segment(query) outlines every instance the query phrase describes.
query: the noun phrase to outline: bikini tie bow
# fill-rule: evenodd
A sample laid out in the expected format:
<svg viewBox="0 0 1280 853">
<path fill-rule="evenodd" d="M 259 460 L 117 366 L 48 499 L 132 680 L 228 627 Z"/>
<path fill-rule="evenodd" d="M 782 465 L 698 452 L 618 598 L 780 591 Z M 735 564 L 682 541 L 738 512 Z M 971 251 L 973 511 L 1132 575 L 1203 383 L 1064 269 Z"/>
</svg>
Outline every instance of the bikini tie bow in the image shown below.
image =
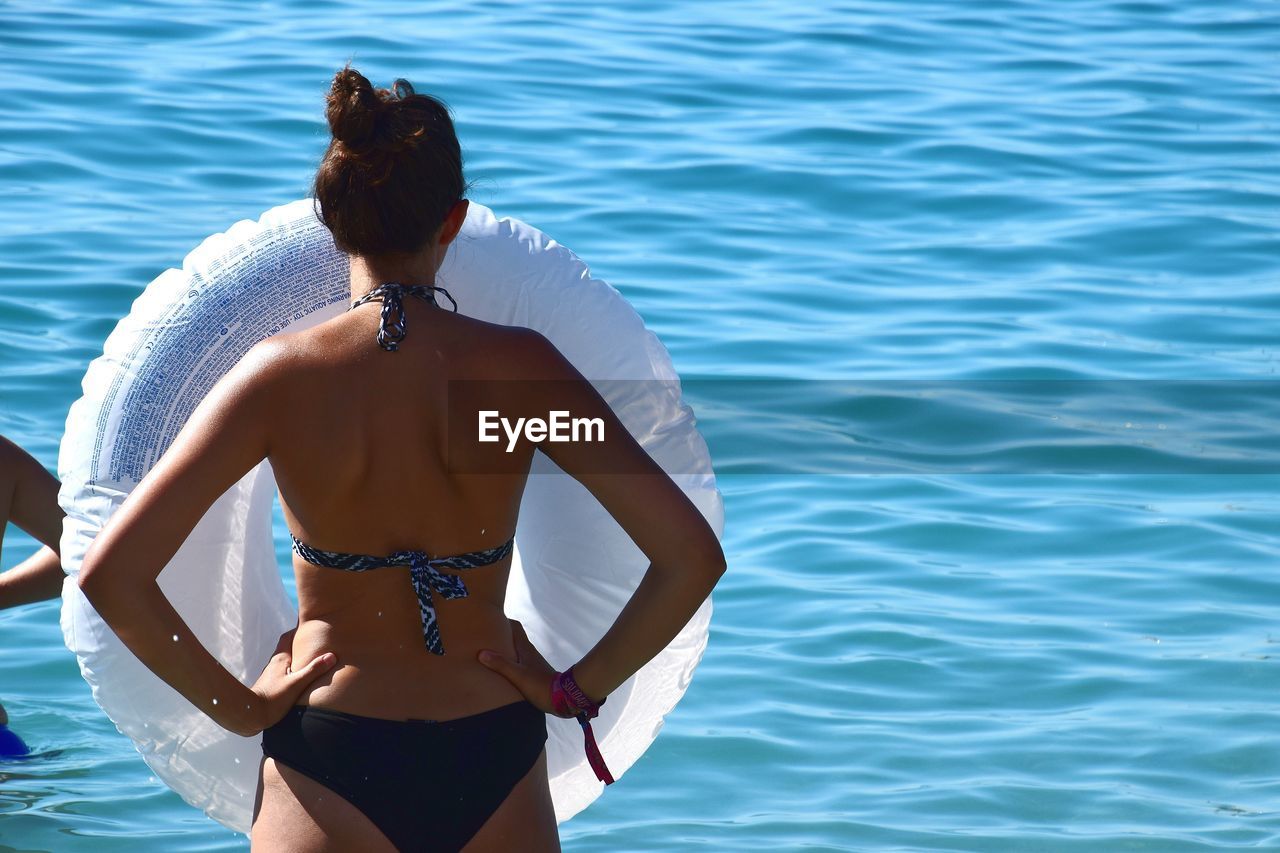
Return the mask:
<svg viewBox="0 0 1280 853">
<path fill-rule="evenodd" d="M 388 557 L 388 565 L 403 565 L 409 567 L 411 580 L 418 602 L 422 621 L 425 645 L 433 654 L 442 655 L 444 651 L 433 601 L 433 591 L 440 594 L 445 600 L 454 600 L 467 597 L 469 593 L 463 580 L 455 575 L 446 575 L 437 570 L 435 562 L 423 551 L 400 551 Z"/>
<path fill-rule="evenodd" d="M 432 305 L 437 305 L 434 292 L 439 291 L 451 302 L 453 311 L 457 312 L 457 302 L 446 289 L 432 285 L 414 285 L 408 286 L 395 282 L 389 282 L 378 286 L 352 304 L 351 309 L 370 302 L 381 302 L 382 306 L 380 324 L 377 339 L 380 347 L 389 352 L 397 351 L 400 343 L 405 338 L 407 330 L 407 321 L 403 306 L 403 299 L 405 295 L 416 297 Z"/>
<path fill-rule="evenodd" d="M 432 654 L 444 654 L 432 593 L 439 593 L 446 601 L 468 597 L 469 593 L 461 577 L 442 573 L 438 569 L 464 570 L 493 564 L 509 555 L 514 547 L 514 538 L 497 547 L 453 556 L 433 558 L 422 550 L 401 550 L 387 556 L 376 556 L 325 551 L 308 545 L 291 534 L 293 549 L 304 561 L 316 565 L 356 572 L 361 572 L 388 567 L 407 567 L 410 571 L 410 580 L 419 604 L 425 646 Z"/>
</svg>

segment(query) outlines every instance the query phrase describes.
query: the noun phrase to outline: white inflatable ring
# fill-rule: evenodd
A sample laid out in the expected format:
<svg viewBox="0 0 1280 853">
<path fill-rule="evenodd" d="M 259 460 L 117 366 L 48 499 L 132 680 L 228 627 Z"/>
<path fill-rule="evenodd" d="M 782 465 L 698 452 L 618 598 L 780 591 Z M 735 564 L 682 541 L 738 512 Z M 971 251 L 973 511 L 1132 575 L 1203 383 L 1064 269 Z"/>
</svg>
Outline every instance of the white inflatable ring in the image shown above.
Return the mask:
<svg viewBox="0 0 1280 853">
<path fill-rule="evenodd" d="M 124 647 L 82 596 L 74 579 L 92 539 L 171 441 L 206 392 L 255 342 L 280 331 L 306 328 L 345 310 L 349 299 L 347 264 L 306 199 L 282 206 L 206 240 L 185 259 L 182 270 L 168 269 L 144 290 L 85 373 L 82 397 L 71 407 L 59 458 L 60 502 L 67 514 L 62 541 L 65 581 L 61 621 L 64 637 L 99 705 L 136 747 L 155 774 L 190 803 L 233 830 L 249 832 L 260 756 L 259 739 L 228 734 L 152 674 Z M 595 278 L 574 254 L 535 229 L 473 202 L 464 227 L 440 270 L 441 283 L 456 298 L 461 312 L 487 321 L 529 327 L 545 334 L 588 379 L 648 379 L 664 383 L 596 382 L 601 391 L 646 450 L 665 467 L 720 534 L 724 512 L 706 447 L 681 396 L 668 352 L 615 289 Z M 643 555 L 588 492 L 539 454 L 521 508 L 516 553 L 506 606 L 553 665 L 563 669 L 584 653 L 608 628 L 648 567 Z M 161 587 L 203 644 L 246 684 L 257 678 L 280 634 L 296 624 L 296 612 L 282 584 L 270 527 L 275 480 L 264 462 L 214 504 L 158 579 Z M 655 739 L 665 716 L 681 698 L 705 647 L 711 610 L 709 598 L 672 644 L 612 695 L 593 726 L 612 773 L 620 777 Z M 581 731 L 575 721 L 549 718 L 548 761 L 557 819 L 562 822 L 589 805 L 602 790 L 584 757 Z M 651 393 L 656 383 L 670 391 Z"/>
</svg>

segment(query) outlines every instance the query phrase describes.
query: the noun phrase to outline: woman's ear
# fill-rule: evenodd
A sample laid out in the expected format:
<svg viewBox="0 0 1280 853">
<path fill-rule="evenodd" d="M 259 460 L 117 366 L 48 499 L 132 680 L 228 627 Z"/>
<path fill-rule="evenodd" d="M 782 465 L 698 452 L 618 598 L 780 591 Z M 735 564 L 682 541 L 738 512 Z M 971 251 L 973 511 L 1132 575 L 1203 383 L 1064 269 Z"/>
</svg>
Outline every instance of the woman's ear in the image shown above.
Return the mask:
<svg viewBox="0 0 1280 853">
<path fill-rule="evenodd" d="M 439 244 L 446 247 L 454 240 L 464 224 L 469 207 L 469 200 L 461 199 L 454 206 L 447 216 L 441 228 Z"/>
</svg>

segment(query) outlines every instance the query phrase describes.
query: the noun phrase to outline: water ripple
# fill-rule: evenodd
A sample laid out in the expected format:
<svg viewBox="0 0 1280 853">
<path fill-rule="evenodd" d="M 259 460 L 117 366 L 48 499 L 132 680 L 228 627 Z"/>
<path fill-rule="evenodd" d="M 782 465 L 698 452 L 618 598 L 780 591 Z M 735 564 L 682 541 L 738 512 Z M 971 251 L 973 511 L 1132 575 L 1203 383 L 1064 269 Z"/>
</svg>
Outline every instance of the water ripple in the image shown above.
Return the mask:
<svg viewBox="0 0 1280 853">
<path fill-rule="evenodd" d="M 404 75 L 454 106 L 476 199 L 547 230 L 628 295 L 671 349 L 715 454 L 727 502 L 730 571 L 718 592 L 711 644 L 690 692 L 642 763 L 562 832 L 567 850 L 1187 851 L 1280 845 L 1280 755 L 1270 743 L 1280 589 L 1265 569 L 1280 560 L 1276 491 L 1277 242 L 1275 4 L 996 0 L 981 5 L 883 0 L 790 5 L 759 0 L 614 6 L 584 2 L 362 5 L 336 0 L 85 6 L 14 1 L 0 9 L 0 245 L 0 428 L 50 464 L 85 365 L 144 284 L 210 234 L 305 194 L 326 140 L 320 103 L 331 73 L 349 59 L 380 82 Z M 54 604 L 0 613 L 2 696 L 16 727 L 43 752 L 38 762 L 0 767 L 0 846 L 36 850 L 235 850 L 248 844 L 188 809 L 156 782 L 97 709 L 61 645 Z M 2 556 L 7 569 L 35 546 L 12 529 Z M 1025 382 L 1012 396 L 983 382 Z"/>
</svg>

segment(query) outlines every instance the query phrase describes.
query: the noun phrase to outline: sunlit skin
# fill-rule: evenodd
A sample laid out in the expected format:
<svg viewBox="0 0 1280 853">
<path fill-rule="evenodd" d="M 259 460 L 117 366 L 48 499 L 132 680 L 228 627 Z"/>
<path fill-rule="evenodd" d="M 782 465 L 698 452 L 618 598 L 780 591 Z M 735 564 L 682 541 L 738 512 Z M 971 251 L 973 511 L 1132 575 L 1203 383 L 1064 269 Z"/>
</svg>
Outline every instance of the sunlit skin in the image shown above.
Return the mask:
<svg viewBox="0 0 1280 853">
<path fill-rule="evenodd" d="M 21 563 L 0 575 L 0 609 L 53 598 L 60 594 L 64 577 L 59 558 L 59 540 L 62 529 L 63 513 L 57 501 L 59 483 L 40 463 L 11 441 L 0 435 L 0 542 L 6 525 L 10 520 L 42 544 L 40 550 Z"/>
<path fill-rule="evenodd" d="M 0 435 L 0 546 L 6 526 L 11 521 L 42 544 L 37 553 L 0 575 L 0 609 L 53 598 L 60 594 L 64 577 L 60 562 L 59 545 L 63 515 L 57 500 L 59 484 L 32 456 L 12 442 Z M 4 707 L 0 705 L 0 726 L 8 723 L 8 717 Z"/>
<path fill-rule="evenodd" d="M 86 555 L 78 582 L 99 613 L 140 660 L 221 726 L 244 736 L 254 735 L 276 722 L 297 702 L 388 719 L 452 719 L 525 698 L 549 713 L 552 670 L 502 611 L 510 560 L 460 573 L 471 594 L 457 601 L 435 600 L 446 654 L 435 657 L 424 648 L 420 616 L 406 570 L 383 569 L 357 574 L 309 565 L 294 557 L 300 620 L 252 687 L 244 686 L 201 646 L 156 585 L 157 576 L 213 501 L 265 457 L 271 461 L 289 528 L 306 543 L 324 550 L 376 554 L 412 548 L 443 556 L 493 547 L 512 537 L 534 445 L 523 438 L 509 455 L 504 445 L 453 441 L 446 469 L 446 392 L 449 379 L 556 380 L 496 383 L 504 398 L 476 400 L 511 417 L 545 416 L 552 408 L 604 419 L 606 441 L 537 446 L 592 492 L 652 562 L 649 570 L 613 626 L 576 666 L 577 681 L 590 697 L 605 697 L 666 646 L 697 610 L 725 569 L 719 542 L 697 509 L 635 442 L 596 392 L 547 340 L 531 330 L 493 325 L 406 298 L 409 333 L 396 354 L 383 351 L 375 344 L 381 305 L 361 306 L 307 331 L 274 337 L 257 345 L 208 395 L 169 449 L 111 520 Z M 268 759 L 263 767 L 253 840 L 254 850 L 391 849 L 362 813 L 315 782 Z M 544 755 L 466 849 L 558 850 Z M 462 200 L 420 252 L 405 256 L 351 259 L 352 300 L 385 281 L 430 285 L 467 212 Z M 505 474 L 458 474 L 492 467 L 493 454 L 502 455 Z"/>
</svg>

